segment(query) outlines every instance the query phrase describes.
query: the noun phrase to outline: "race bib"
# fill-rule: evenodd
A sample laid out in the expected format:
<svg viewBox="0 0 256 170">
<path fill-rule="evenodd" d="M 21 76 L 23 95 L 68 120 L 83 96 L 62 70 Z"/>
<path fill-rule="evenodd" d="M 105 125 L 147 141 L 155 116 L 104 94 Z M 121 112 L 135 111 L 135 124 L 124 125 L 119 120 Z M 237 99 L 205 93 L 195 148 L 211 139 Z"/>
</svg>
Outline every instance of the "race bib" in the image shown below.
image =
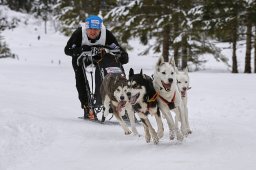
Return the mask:
<svg viewBox="0 0 256 170">
<path fill-rule="evenodd" d="M 116 67 L 109 67 L 105 68 L 108 74 L 111 73 L 121 73 L 119 74 L 123 73 L 121 69 L 122 68 Z"/>
</svg>

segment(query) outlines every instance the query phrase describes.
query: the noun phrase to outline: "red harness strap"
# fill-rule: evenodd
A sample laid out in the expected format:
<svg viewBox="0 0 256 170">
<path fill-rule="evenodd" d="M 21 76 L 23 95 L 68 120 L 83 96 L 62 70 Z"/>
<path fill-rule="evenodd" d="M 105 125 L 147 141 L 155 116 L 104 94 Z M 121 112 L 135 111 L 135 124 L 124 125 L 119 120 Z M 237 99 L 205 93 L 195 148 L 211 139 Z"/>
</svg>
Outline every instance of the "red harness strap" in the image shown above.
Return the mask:
<svg viewBox="0 0 256 170">
<path fill-rule="evenodd" d="M 169 102 L 160 95 L 159 96 L 161 100 L 162 100 L 168 105 L 172 103 L 174 103 L 175 98 L 176 96 L 176 92 L 175 92 L 173 97 L 171 101 Z"/>
</svg>

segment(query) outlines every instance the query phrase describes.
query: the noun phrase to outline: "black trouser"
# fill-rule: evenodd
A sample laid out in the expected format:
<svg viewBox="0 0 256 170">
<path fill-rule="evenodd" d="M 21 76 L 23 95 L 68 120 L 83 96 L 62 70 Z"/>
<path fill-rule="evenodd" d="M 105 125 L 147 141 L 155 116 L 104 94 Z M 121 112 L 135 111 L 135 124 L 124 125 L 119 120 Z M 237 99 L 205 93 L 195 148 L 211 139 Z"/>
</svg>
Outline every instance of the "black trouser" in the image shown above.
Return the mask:
<svg viewBox="0 0 256 170">
<path fill-rule="evenodd" d="M 83 73 L 82 66 L 78 66 L 77 63 L 77 58 L 73 57 L 72 59 L 72 63 L 75 74 L 76 83 L 76 87 L 78 92 L 78 96 L 81 103 L 81 107 L 83 107 L 85 104 L 86 106 L 88 101 L 87 98 L 85 85 L 85 81 Z"/>
<path fill-rule="evenodd" d="M 84 77 L 83 73 L 82 66 L 77 66 L 77 58 L 75 57 L 72 58 L 72 63 L 74 71 L 75 71 L 76 85 L 80 102 L 82 106 L 88 104 L 86 89 Z M 95 78 L 95 91 L 96 105 L 102 105 L 102 102 L 100 92 L 100 87 L 102 82 L 101 71 L 96 63 Z M 110 56 L 105 55 L 103 59 L 100 63 L 100 68 L 115 67 L 119 67 L 122 69 L 123 73 L 125 73 L 123 68 L 122 65 L 121 66 L 119 62 L 117 62 L 115 58 Z M 105 68 L 104 71 L 104 75 L 106 75 L 107 74 Z M 89 64 L 91 63 L 87 63 L 85 64 Z M 92 88 L 91 90 L 93 90 Z"/>
<path fill-rule="evenodd" d="M 81 106 L 87 105 L 88 103 L 87 94 L 85 85 L 85 81 L 83 71 L 82 66 L 77 66 L 77 59 L 73 57 L 72 59 L 72 63 L 75 74 L 76 83 L 76 87 L 78 92 L 78 96 L 81 103 Z M 95 93 L 96 105 L 102 105 L 101 97 L 100 92 L 100 88 L 102 80 L 101 79 L 100 73 L 98 68 L 96 68 L 95 75 Z M 91 90 L 93 90 L 92 88 Z"/>
</svg>

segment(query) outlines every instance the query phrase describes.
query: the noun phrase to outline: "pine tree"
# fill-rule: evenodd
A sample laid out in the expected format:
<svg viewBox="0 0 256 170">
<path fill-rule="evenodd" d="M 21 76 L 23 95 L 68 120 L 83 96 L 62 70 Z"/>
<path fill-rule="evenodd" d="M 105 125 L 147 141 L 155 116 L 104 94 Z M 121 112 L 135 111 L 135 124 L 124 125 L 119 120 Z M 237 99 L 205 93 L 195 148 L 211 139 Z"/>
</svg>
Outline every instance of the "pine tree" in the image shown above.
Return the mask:
<svg viewBox="0 0 256 170">
<path fill-rule="evenodd" d="M 82 22 L 90 15 L 98 15 L 100 11 L 100 9 L 102 5 L 102 0 L 59 0 L 58 3 L 58 4 L 55 9 L 59 11 L 58 16 L 57 14 L 56 18 L 61 21 L 62 27 L 61 31 L 62 31 L 67 35 L 69 35 L 74 31 L 72 30 L 76 28 L 80 25 L 78 24 Z"/>
<path fill-rule="evenodd" d="M 4 58 L 11 57 L 13 56 L 10 51 L 10 50 L 7 45 L 4 41 L 3 37 L 1 36 L 1 32 L 0 34 L 0 58 Z"/>
<path fill-rule="evenodd" d="M 32 8 L 32 4 L 34 0 L 10 0 L 6 1 L 6 3 L 10 8 L 11 9 L 18 11 L 23 11 L 30 12 L 30 11 Z"/>
<path fill-rule="evenodd" d="M 244 73 L 251 73 L 251 53 L 252 45 L 251 47 L 252 41 L 251 43 L 252 35 L 252 24 L 251 20 L 247 20 L 246 29 L 247 29 L 246 34 L 246 48 L 245 63 L 245 68 Z"/>
<path fill-rule="evenodd" d="M 149 43 L 149 39 L 155 38 L 157 43 L 148 47 L 142 54 L 147 54 L 150 49 L 152 49 L 156 52 L 160 52 L 162 46 L 162 55 L 167 61 L 170 54 L 170 49 L 172 42 L 175 38 L 171 33 L 173 26 L 173 22 L 176 21 L 176 25 L 181 24 L 176 20 L 174 20 L 174 14 L 183 14 L 188 12 L 190 7 L 188 7 L 186 12 L 183 10 L 187 8 L 185 4 L 183 8 L 179 8 L 174 4 L 181 5 L 181 0 L 178 4 L 177 1 L 171 0 L 136 0 L 127 3 L 112 10 L 106 17 L 114 23 L 112 29 L 117 32 L 118 32 L 121 37 L 122 42 L 127 42 L 128 39 L 132 37 L 139 37 L 142 44 L 146 45 Z M 175 36 L 179 36 L 183 33 L 181 32 L 175 34 Z M 175 29 L 183 28 L 179 26 Z"/>
<path fill-rule="evenodd" d="M 205 3 L 204 19 L 208 22 L 209 29 L 208 30 L 209 35 L 211 35 L 221 41 L 224 41 L 232 43 L 232 73 L 238 73 L 237 63 L 237 59 L 236 50 L 237 42 L 239 39 L 239 34 L 241 33 L 239 29 L 242 25 L 242 14 L 244 13 L 245 7 L 245 1 L 243 0 L 233 0 L 235 1 L 224 0 L 220 1 L 216 0 L 207 0 Z M 208 21 L 206 20 L 209 19 Z"/>
<path fill-rule="evenodd" d="M 10 50 L 7 45 L 4 41 L 4 39 L 1 35 L 1 31 L 2 31 L 8 27 L 8 23 L 4 17 L 2 17 L 1 12 L 0 10 L 0 58 L 2 58 L 11 57 L 12 55 L 10 51 Z"/>
<path fill-rule="evenodd" d="M 256 23 L 255 15 L 256 17 L 256 8 L 255 1 L 246 1 L 246 8 L 244 17 L 244 21 L 246 26 L 246 47 L 245 64 L 245 68 L 244 73 L 251 73 L 251 57 L 252 41 L 252 37 L 253 37 L 252 33 L 252 29 L 253 25 Z"/>
<path fill-rule="evenodd" d="M 255 30 L 254 35 L 254 73 L 256 73 L 256 25 L 255 23 L 254 30 Z"/>
</svg>

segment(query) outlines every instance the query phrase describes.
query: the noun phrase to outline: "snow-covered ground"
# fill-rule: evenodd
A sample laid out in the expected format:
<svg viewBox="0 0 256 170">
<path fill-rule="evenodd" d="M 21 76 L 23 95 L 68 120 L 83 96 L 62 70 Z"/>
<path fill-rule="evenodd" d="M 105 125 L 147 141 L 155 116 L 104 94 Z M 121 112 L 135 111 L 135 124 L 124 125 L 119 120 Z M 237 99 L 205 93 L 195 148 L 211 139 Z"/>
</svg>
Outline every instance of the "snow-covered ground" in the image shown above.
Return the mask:
<svg viewBox="0 0 256 170">
<path fill-rule="evenodd" d="M 68 38 L 50 29 L 47 35 L 43 34 L 44 28 L 37 20 L 32 20 L 33 25 L 23 25 L 13 30 L 6 30 L 3 34 L 12 51 L 19 56 L 19 60 L 9 59 L 0 59 L 0 170 L 89 170 L 93 169 L 128 170 L 146 169 L 151 170 L 159 169 L 164 170 L 174 169 L 185 170 L 214 170 L 219 169 L 228 170 L 255 169 L 256 137 L 255 128 L 256 113 L 255 96 L 256 79 L 255 74 L 229 74 L 225 66 L 221 68 L 215 63 L 211 63 L 211 71 L 198 72 L 190 73 L 192 88 L 189 92 L 189 112 L 190 122 L 193 133 L 181 143 L 176 141 L 169 141 L 166 123 L 164 137 L 158 145 L 147 144 L 143 137 L 125 136 L 120 126 L 115 124 L 102 125 L 84 121 L 76 118 L 82 114 L 75 87 L 74 73 L 71 64 L 71 58 L 65 55 L 63 50 Z M 130 62 L 125 66 L 126 72 L 131 66 L 138 72 L 142 67 L 145 73 L 151 76 L 157 57 L 143 57 L 135 55 L 137 48 L 130 53 Z M 137 129 L 143 134 L 143 128 L 140 124 Z M 139 43 L 134 41 L 134 46 L 140 47 Z M 214 72 L 214 68 L 221 69 L 218 73 Z M 152 123 L 156 125 L 152 118 Z M 41 39 L 36 38 L 40 35 Z"/>
</svg>

